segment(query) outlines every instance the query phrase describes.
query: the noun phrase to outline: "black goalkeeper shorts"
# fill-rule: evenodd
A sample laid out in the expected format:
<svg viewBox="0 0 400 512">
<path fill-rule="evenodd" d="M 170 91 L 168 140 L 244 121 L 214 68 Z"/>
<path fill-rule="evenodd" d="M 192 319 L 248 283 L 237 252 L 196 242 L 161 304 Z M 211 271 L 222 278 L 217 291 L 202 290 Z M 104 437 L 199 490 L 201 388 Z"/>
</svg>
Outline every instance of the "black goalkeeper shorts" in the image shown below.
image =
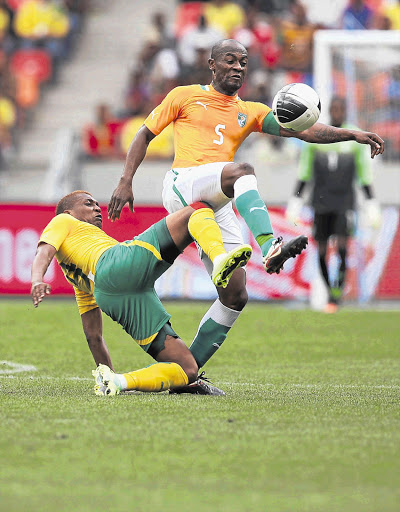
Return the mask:
<svg viewBox="0 0 400 512">
<path fill-rule="evenodd" d="M 335 235 L 348 237 L 352 235 L 354 230 L 354 213 L 351 209 L 346 212 L 315 213 L 314 217 L 313 236 L 316 241 L 327 241 L 330 236 Z"/>
</svg>

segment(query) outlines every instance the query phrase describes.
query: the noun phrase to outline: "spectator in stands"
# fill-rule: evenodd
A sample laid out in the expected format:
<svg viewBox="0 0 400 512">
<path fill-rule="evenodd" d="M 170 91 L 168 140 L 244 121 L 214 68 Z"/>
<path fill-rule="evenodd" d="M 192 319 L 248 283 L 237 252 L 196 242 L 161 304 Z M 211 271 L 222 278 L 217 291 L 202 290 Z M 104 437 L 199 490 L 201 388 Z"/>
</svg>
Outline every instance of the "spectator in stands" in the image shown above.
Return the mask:
<svg viewBox="0 0 400 512">
<path fill-rule="evenodd" d="M 382 24 L 388 28 L 392 30 L 400 30 L 400 0 L 395 3 L 391 2 L 385 2 L 379 12 L 378 17 L 382 20 Z"/>
<path fill-rule="evenodd" d="M 372 28 L 374 17 L 374 12 L 371 8 L 366 5 L 365 0 L 350 0 L 348 5 L 343 12 L 342 17 L 341 28 L 347 30 L 363 30 Z"/>
<path fill-rule="evenodd" d="M 257 69 L 250 73 L 248 77 L 249 86 L 247 94 L 245 99 L 248 101 L 260 102 L 268 105 L 272 105 L 271 81 L 271 77 L 270 73 L 266 70 L 262 69 Z"/>
<path fill-rule="evenodd" d="M 9 58 L 5 52 L 0 52 L 0 90 L 2 94 L 10 98 L 15 102 L 16 98 L 16 94 L 17 88 L 15 76 L 12 75 L 9 68 Z"/>
<path fill-rule="evenodd" d="M 287 82 L 302 82 L 311 84 L 312 82 L 313 38 L 316 26 L 308 21 L 307 16 L 306 8 L 300 1 L 294 0 L 290 6 L 289 18 L 281 20 L 278 38 L 281 48 L 281 55 L 279 64 L 282 69 L 288 72 Z M 293 72 L 302 73 L 301 77 L 297 74 L 293 77 Z"/>
<path fill-rule="evenodd" d="M 124 95 L 124 107 L 117 117 L 131 117 L 139 115 L 147 115 L 151 110 L 151 106 L 150 99 L 151 101 L 150 87 L 144 73 L 143 68 L 139 67 L 131 70 L 129 75 L 128 82 Z"/>
<path fill-rule="evenodd" d="M 207 20 L 207 22 L 210 26 L 219 29 L 224 35 L 224 37 L 230 37 L 236 28 L 244 25 L 246 14 L 242 7 L 236 3 L 226 0 L 210 0 L 210 2 L 206 3 L 204 9 L 204 14 Z"/>
<path fill-rule="evenodd" d="M 67 57 L 68 52 L 68 48 L 66 40 L 70 29 L 70 24 L 67 14 L 63 11 L 59 5 L 52 0 L 27 0 L 19 6 L 14 19 L 14 28 L 16 33 L 22 40 L 22 46 L 26 48 L 43 48 L 49 52 L 53 60 L 53 78 L 56 78 L 57 70 L 61 60 Z"/>
<path fill-rule="evenodd" d="M 223 32 L 217 28 L 209 26 L 206 18 L 203 14 L 199 19 L 199 22 L 197 26 L 187 30 L 180 40 L 178 46 L 178 55 L 183 66 L 192 66 L 198 56 L 196 54 L 196 48 L 202 47 L 211 49 L 213 45 L 224 37 Z"/>
<path fill-rule="evenodd" d="M 271 69 L 275 68 L 278 62 L 280 50 L 276 40 L 276 31 L 270 22 L 268 17 L 253 7 L 251 7 L 247 12 L 245 24 L 234 31 L 232 37 L 240 42 L 248 49 L 249 55 L 249 69 L 258 69 L 263 66 Z"/>
<path fill-rule="evenodd" d="M 83 26 L 86 14 L 89 8 L 89 0 L 63 0 L 64 9 L 68 16 L 69 20 L 69 25 L 70 29 L 66 37 L 65 44 L 68 57 L 72 52 L 76 43 L 77 38 L 82 31 Z"/>
<path fill-rule="evenodd" d="M 141 64 L 143 67 L 145 78 L 148 82 L 151 88 L 151 95 L 154 106 L 164 97 L 166 93 L 177 85 L 180 69 L 179 63 L 176 51 L 171 48 L 162 48 L 159 37 L 154 33 L 149 35 L 141 54 Z"/>
<path fill-rule="evenodd" d="M 180 85 L 201 84 L 208 84 L 210 72 L 208 61 L 211 49 L 206 41 L 198 39 L 194 46 L 195 56 L 194 62 L 190 65 L 182 66 L 180 76 Z"/>
<path fill-rule="evenodd" d="M 0 170 L 6 167 L 9 154 L 15 149 L 15 129 L 17 122 L 17 110 L 14 101 L 10 98 L 0 93 Z"/>
<path fill-rule="evenodd" d="M 157 11 L 153 13 L 151 20 L 151 25 L 149 31 L 153 31 L 159 39 L 160 45 L 163 48 L 174 48 L 176 43 L 175 38 L 172 31 L 167 24 L 166 19 L 165 13 L 162 11 Z"/>
<path fill-rule="evenodd" d="M 99 157 L 108 157 L 113 156 L 114 150 L 114 146 L 109 125 L 114 118 L 109 105 L 105 103 L 100 103 L 96 106 L 95 113 L 95 122 L 84 127 L 83 134 L 83 141 L 85 152 L 89 155 Z"/>
<path fill-rule="evenodd" d="M 12 27 L 13 12 L 10 8 L 5 0 L 0 0 L 0 49 L 7 54 L 9 54 L 16 48 L 17 42 Z"/>
<path fill-rule="evenodd" d="M 293 0 L 247 0 L 247 2 L 250 6 L 254 6 L 256 8 L 261 12 L 267 13 L 269 15 L 278 15 L 283 16 L 289 9 L 290 4 Z"/>
</svg>

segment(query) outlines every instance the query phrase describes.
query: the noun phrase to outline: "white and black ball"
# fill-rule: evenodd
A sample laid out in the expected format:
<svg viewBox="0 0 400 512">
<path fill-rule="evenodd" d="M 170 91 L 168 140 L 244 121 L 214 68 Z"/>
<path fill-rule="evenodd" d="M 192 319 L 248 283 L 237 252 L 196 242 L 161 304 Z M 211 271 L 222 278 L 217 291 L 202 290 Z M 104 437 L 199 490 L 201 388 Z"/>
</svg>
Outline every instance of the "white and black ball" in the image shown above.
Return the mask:
<svg viewBox="0 0 400 512">
<path fill-rule="evenodd" d="M 302 131 L 308 129 L 316 123 L 319 117 L 321 110 L 321 105 L 319 97 L 316 91 L 308 85 L 301 83 L 292 83 L 281 88 L 274 97 L 272 105 L 272 112 L 278 124 L 284 128 L 295 131 Z"/>
</svg>

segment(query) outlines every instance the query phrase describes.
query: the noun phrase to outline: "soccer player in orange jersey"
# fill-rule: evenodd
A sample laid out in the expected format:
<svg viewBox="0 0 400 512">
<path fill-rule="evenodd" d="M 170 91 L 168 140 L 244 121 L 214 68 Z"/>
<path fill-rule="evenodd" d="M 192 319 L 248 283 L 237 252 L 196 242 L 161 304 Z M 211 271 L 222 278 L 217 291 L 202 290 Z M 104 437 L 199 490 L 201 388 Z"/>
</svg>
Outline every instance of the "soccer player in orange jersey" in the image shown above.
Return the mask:
<svg viewBox="0 0 400 512">
<path fill-rule="evenodd" d="M 247 224 L 262 250 L 264 267 L 268 273 L 279 273 L 288 258 L 296 256 L 306 247 L 307 237 L 301 236 L 286 243 L 274 236 L 267 208 L 258 191 L 254 168 L 247 163 L 234 163 L 233 159 L 237 150 L 249 134 L 257 131 L 285 137 L 296 137 L 307 142 L 326 143 L 353 140 L 371 146 L 371 157 L 383 152 L 384 144 L 379 136 L 371 133 L 334 127 L 318 123 L 304 132 L 293 132 L 279 126 L 269 107 L 261 103 L 242 101 L 237 94 L 246 76 L 248 60 L 248 55 L 244 46 L 235 40 L 228 39 L 218 42 L 212 49 L 209 64 L 212 75 L 211 84 L 178 87 L 169 92 L 161 104 L 152 111 L 138 131 L 129 148 L 122 177 L 109 202 L 108 211 L 110 220 L 118 219 L 123 206 L 127 203 L 133 212 L 132 179 L 145 156 L 148 144 L 170 123 L 174 122 L 175 159 L 164 180 L 163 204 L 170 213 L 199 200 L 211 205 L 222 232 L 224 244 L 227 249 L 243 243 L 239 225 L 232 208 L 232 199 L 235 199 L 236 208 Z M 217 288 L 219 297 L 201 320 L 197 334 L 190 348 L 199 366 L 203 366 L 224 341 L 228 332 L 244 307 L 248 298 L 245 283 L 245 270 L 241 268 L 235 271 L 227 288 Z M 200 255 L 210 274 L 212 268 L 206 256 L 200 250 Z"/>
</svg>

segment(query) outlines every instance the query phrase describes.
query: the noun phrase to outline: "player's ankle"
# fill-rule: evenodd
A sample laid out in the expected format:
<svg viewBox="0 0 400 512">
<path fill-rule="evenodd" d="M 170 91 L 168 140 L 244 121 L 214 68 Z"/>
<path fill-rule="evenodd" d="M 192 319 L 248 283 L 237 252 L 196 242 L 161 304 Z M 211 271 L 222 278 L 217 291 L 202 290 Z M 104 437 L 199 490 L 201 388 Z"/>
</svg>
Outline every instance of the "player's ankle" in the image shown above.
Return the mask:
<svg viewBox="0 0 400 512">
<path fill-rule="evenodd" d="M 260 246 L 262 253 L 263 257 L 267 254 L 271 247 L 273 243 L 276 239 L 273 234 L 269 234 L 265 235 L 260 235 L 256 237 L 256 241 Z"/>
</svg>

